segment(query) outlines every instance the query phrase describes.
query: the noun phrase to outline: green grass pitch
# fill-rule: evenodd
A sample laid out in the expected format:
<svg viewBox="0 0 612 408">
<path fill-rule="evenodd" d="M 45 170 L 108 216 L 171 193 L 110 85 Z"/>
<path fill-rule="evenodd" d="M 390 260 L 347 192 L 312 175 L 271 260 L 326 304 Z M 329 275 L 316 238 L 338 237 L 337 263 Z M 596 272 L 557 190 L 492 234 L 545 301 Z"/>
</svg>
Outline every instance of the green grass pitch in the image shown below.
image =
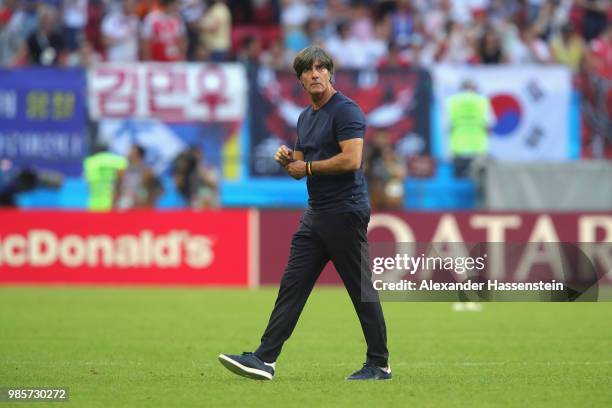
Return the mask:
<svg viewBox="0 0 612 408">
<path fill-rule="evenodd" d="M 453 312 L 450 303 L 384 303 L 394 379 L 389 382 L 344 382 L 344 377 L 360 367 L 364 359 L 365 346 L 358 321 L 343 288 L 316 288 L 291 339 L 287 343 L 277 365 L 277 375 L 272 382 L 259 382 L 232 375 L 217 362 L 219 352 L 238 353 L 255 349 L 275 300 L 276 288 L 255 291 L 163 288 L 47 288 L 1 287 L 0 292 L 0 386 L 69 386 L 71 407 L 294 407 L 327 407 L 397 406 L 418 407 L 544 407 L 612 407 L 612 303 L 559 304 L 515 303 L 486 304 L 482 312 Z M 18 407 L 49 405 L 19 403 Z"/>
</svg>

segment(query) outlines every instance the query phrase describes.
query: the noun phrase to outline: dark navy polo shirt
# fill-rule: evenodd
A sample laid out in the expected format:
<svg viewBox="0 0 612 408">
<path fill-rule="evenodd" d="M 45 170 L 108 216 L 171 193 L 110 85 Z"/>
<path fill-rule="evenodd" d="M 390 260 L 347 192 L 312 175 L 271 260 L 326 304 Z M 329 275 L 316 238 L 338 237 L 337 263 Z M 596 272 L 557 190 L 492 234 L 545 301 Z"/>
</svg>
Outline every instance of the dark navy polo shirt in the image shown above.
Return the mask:
<svg viewBox="0 0 612 408">
<path fill-rule="evenodd" d="M 328 159 L 340 153 L 340 141 L 356 138 L 364 138 L 365 128 L 365 116 L 357 104 L 340 92 L 336 92 L 324 106 L 315 111 L 311 105 L 300 114 L 297 125 L 297 141 L 294 150 L 303 152 L 305 161 L 316 161 Z M 317 213 L 338 213 L 365 210 L 370 208 L 367 185 L 363 172 L 363 161 L 359 170 L 335 175 L 316 175 L 308 177 L 307 184 L 309 196 L 309 211 Z"/>
</svg>

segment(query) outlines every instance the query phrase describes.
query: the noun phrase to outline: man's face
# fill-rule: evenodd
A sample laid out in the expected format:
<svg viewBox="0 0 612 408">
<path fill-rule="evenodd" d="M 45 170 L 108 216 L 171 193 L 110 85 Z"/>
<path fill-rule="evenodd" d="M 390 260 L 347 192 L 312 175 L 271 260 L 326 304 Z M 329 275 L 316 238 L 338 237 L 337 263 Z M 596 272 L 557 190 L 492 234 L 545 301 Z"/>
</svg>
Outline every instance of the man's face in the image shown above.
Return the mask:
<svg viewBox="0 0 612 408">
<path fill-rule="evenodd" d="M 308 92 L 312 95 L 318 95 L 327 92 L 331 87 L 331 74 L 319 61 L 315 61 L 310 69 L 303 71 L 300 77 L 300 81 L 306 90 Z"/>
<path fill-rule="evenodd" d="M 136 147 L 132 147 L 129 152 L 128 155 L 128 161 L 132 163 L 140 163 L 141 159 L 140 153 Z"/>
</svg>

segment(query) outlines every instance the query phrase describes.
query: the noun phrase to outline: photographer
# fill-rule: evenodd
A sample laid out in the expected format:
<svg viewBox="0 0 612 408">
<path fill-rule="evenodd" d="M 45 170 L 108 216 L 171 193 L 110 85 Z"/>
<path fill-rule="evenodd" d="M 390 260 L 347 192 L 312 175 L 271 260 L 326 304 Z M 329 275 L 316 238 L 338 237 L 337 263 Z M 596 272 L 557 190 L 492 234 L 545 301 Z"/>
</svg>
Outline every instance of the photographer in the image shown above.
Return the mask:
<svg viewBox="0 0 612 408">
<path fill-rule="evenodd" d="M 365 162 L 365 176 L 367 180 L 369 188 L 371 204 L 374 209 L 398 209 L 402 208 L 404 199 L 404 179 L 406 175 L 405 165 L 401 159 L 395 152 L 389 140 L 389 135 L 387 131 L 382 129 L 376 131 L 372 141 L 369 145 L 367 150 Z"/>
<path fill-rule="evenodd" d="M 194 209 L 219 208 L 218 186 L 218 176 L 216 171 L 205 163 L 202 151 L 198 146 L 192 146 L 180 154 L 175 160 L 173 172 L 173 176 L 177 190 L 187 201 L 190 208 Z"/>
<path fill-rule="evenodd" d="M 42 171 L 38 171 L 34 169 L 26 168 L 22 169 L 17 169 L 13 172 L 3 175 L 0 184 L 0 207 L 5 207 L 14 208 L 18 207 L 17 198 L 18 194 L 31 191 L 37 188 L 47 188 L 58 189 L 62 186 L 63 182 L 62 176 L 54 172 Z"/>
</svg>

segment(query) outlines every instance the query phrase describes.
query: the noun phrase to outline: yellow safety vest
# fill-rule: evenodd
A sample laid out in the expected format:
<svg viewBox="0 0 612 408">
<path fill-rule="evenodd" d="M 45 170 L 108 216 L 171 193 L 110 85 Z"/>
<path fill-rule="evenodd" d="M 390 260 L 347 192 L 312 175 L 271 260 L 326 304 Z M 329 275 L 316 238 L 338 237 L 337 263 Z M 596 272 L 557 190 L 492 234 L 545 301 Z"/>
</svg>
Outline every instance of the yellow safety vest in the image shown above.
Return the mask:
<svg viewBox="0 0 612 408">
<path fill-rule="evenodd" d="M 125 169 L 128 163 L 126 158 L 107 152 L 100 152 L 89 157 L 84 160 L 84 175 L 89 187 L 89 191 L 88 208 L 93 211 L 106 211 L 112 208 L 113 191 L 119 170 Z"/>
<path fill-rule="evenodd" d="M 488 98 L 473 92 L 462 92 L 449 98 L 447 107 L 449 116 L 450 126 L 450 148 L 453 155 L 470 155 L 486 153 L 488 148 L 488 115 L 490 107 Z"/>
</svg>

